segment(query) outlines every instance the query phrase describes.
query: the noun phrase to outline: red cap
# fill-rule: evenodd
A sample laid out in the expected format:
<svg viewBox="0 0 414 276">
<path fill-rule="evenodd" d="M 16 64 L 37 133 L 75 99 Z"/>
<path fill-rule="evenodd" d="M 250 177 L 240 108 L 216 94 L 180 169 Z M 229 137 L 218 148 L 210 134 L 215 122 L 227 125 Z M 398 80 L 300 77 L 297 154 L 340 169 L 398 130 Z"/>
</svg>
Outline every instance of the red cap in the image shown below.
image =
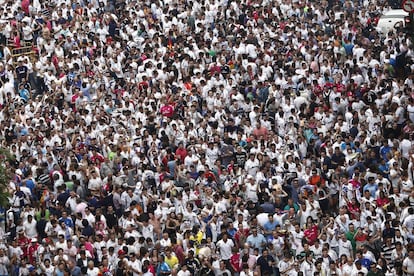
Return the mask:
<svg viewBox="0 0 414 276">
<path fill-rule="evenodd" d="M 124 255 L 125 253 L 121 248 L 118 252 L 118 255 Z"/>
</svg>

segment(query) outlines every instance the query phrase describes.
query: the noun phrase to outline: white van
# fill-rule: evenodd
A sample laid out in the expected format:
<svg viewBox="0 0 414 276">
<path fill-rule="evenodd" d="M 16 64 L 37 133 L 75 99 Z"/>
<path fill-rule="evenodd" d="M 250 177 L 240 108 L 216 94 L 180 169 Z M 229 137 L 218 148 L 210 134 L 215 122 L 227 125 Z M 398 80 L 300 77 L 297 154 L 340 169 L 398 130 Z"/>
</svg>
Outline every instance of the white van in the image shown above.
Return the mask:
<svg viewBox="0 0 414 276">
<path fill-rule="evenodd" d="M 402 9 L 393 9 L 383 14 L 378 21 L 377 25 L 377 29 L 381 34 L 382 35 L 386 35 L 389 31 L 394 30 L 399 27 L 404 28 L 407 22 L 409 22 L 409 13 L 408 13 Z"/>
</svg>

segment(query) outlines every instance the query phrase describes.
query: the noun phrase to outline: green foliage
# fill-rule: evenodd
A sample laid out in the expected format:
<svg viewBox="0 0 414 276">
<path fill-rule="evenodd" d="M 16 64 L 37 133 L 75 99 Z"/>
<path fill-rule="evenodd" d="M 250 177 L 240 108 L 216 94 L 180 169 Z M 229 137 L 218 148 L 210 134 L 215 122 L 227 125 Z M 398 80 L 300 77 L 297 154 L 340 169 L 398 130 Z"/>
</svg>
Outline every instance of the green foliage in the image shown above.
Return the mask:
<svg viewBox="0 0 414 276">
<path fill-rule="evenodd" d="M 4 207 L 6 208 L 9 202 L 8 198 L 10 196 L 7 189 L 9 183 L 13 173 L 11 168 L 10 165 L 14 160 L 15 159 L 13 155 L 7 150 L 3 148 L 0 148 L 0 206 Z"/>
</svg>

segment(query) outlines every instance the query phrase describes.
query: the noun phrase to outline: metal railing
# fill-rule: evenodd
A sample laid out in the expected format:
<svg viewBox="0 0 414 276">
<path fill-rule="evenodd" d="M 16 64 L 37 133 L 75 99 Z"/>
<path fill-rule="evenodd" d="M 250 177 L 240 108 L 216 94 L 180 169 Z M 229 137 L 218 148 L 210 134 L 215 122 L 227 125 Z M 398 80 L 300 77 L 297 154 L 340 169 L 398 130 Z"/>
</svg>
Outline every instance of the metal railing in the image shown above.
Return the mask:
<svg viewBox="0 0 414 276">
<path fill-rule="evenodd" d="M 18 58 L 24 56 L 28 56 L 32 62 L 37 54 L 37 53 L 34 48 L 32 44 L 33 43 L 24 43 L 22 46 L 22 47 L 17 48 L 12 45 L 8 45 L 11 49 L 12 55 L 13 65 L 16 65 L 17 63 Z"/>
</svg>

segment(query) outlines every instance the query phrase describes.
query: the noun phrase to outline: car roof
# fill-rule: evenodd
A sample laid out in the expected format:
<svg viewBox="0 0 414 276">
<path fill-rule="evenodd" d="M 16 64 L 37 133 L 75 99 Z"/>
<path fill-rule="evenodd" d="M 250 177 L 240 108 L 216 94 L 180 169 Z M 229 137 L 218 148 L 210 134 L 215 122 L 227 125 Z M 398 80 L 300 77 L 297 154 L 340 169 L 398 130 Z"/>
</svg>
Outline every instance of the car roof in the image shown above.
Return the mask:
<svg viewBox="0 0 414 276">
<path fill-rule="evenodd" d="M 392 9 L 394 10 L 390 10 L 383 14 L 385 16 L 395 15 L 404 16 L 408 16 L 409 14 L 405 11 L 402 9 Z"/>
</svg>

